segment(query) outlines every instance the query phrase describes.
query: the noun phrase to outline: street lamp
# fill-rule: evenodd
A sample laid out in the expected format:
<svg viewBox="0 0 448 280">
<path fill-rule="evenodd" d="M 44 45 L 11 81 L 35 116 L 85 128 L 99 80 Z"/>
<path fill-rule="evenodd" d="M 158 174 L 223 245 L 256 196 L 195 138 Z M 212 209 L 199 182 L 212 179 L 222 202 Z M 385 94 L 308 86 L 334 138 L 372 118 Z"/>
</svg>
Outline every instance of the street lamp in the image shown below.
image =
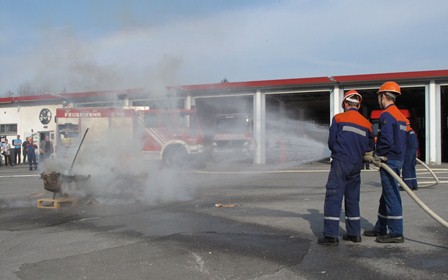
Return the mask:
<svg viewBox="0 0 448 280">
<path fill-rule="evenodd" d="M 327 78 L 335 84 L 336 84 L 336 85 L 340 83 L 332 76 L 328 76 Z"/>
</svg>

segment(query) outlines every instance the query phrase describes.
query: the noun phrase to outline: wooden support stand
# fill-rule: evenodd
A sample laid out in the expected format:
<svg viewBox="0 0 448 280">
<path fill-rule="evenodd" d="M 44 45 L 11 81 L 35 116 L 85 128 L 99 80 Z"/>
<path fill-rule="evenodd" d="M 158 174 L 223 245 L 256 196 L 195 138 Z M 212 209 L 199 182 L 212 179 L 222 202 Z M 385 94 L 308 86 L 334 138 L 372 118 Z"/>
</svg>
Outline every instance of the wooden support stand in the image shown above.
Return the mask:
<svg viewBox="0 0 448 280">
<path fill-rule="evenodd" d="M 38 203 L 37 204 L 38 208 L 51 208 L 56 209 L 60 208 L 64 206 L 75 206 L 76 204 L 76 199 L 64 197 L 59 197 L 61 198 L 48 198 L 38 199 Z"/>
</svg>

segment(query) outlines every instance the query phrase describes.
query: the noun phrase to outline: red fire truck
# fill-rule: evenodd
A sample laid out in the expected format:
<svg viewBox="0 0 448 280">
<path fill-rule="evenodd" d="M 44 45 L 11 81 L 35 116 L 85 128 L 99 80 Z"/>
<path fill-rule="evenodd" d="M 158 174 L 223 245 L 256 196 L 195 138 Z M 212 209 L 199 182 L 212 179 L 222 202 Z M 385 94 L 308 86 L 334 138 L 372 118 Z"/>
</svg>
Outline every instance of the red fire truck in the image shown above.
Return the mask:
<svg viewBox="0 0 448 280">
<path fill-rule="evenodd" d="M 255 146 L 253 136 L 253 124 L 251 116 L 245 113 L 237 113 L 233 114 L 218 114 L 215 119 L 215 124 L 213 138 L 213 159 L 221 161 L 253 161 L 255 149 Z"/>
<path fill-rule="evenodd" d="M 78 145 L 83 133 L 88 128 L 89 140 L 85 145 L 101 139 L 103 135 L 108 135 L 111 143 L 117 145 L 127 145 L 132 146 L 152 158 L 159 158 L 165 166 L 174 167 L 184 166 L 203 153 L 203 134 L 197 118 L 195 110 L 175 109 L 154 109 L 134 107 L 130 108 L 76 107 L 56 109 L 56 121 L 57 125 L 56 140 L 56 146 L 63 150 Z"/>
<path fill-rule="evenodd" d="M 375 143 L 378 132 L 379 122 L 379 118 L 383 110 L 372 110 L 370 116 L 370 120 L 372 124 L 373 128 L 373 132 L 375 137 Z M 402 116 L 406 117 L 408 120 L 410 116 L 410 111 L 406 109 L 400 109 L 400 112 L 404 115 Z"/>
</svg>

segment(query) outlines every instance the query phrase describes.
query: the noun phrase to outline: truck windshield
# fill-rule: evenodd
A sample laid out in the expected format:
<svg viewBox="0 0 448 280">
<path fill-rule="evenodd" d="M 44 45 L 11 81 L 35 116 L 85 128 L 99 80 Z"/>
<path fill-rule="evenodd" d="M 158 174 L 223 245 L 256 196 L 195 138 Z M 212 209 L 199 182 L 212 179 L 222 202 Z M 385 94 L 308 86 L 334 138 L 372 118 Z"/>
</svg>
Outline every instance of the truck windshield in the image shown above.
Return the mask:
<svg viewBox="0 0 448 280">
<path fill-rule="evenodd" d="M 218 116 L 216 120 L 216 124 L 215 129 L 216 133 L 241 133 L 250 132 L 250 120 L 247 116 L 241 115 L 232 115 L 230 116 Z"/>
</svg>

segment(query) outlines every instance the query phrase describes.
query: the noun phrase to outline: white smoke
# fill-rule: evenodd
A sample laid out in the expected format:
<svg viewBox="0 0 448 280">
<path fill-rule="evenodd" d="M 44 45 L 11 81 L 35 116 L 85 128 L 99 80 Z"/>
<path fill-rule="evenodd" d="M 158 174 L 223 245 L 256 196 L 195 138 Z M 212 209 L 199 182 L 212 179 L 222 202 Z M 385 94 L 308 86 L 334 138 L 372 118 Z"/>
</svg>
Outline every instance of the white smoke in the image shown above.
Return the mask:
<svg viewBox="0 0 448 280">
<path fill-rule="evenodd" d="M 189 176 L 185 170 L 172 168 L 161 168 L 160 162 L 149 158 L 141 151 L 143 146 L 142 137 L 142 131 L 136 130 L 132 132 L 129 127 L 124 125 L 120 128 L 110 129 L 103 129 L 93 122 L 88 131 L 71 170 L 71 168 L 81 137 L 72 146 L 68 151 L 60 150 L 56 158 L 49 159 L 41 164 L 41 168 L 47 172 L 57 172 L 68 176 L 73 175 L 90 176 L 88 180 L 64 184 L 64 192 L 70 195 L 93 199 L 99 203 L 110 204 L 124 204 L 140 202 L 153 205 L 167 202 L 188 200 L 194 197 L 196 189 L 195 184 L 186 180 Z M 308 121 L 286 119 L 268 120 L 266 140 L 266 155 L 267 163 L 275 167 L 297 166 L 306 163 L 324 159 L 330 155 L 326 142 L 328 137 L 328 127 L 320 126 Z M 225 164 L 233 164 L 228 162 L 206 162 L 206 164 L 221 164 L 225 169 Z"/>
<path fill-rule="evenodd" d="M 135 129 L 125 122 L 120 127 L 114 126 L 113 128 L 100 126 L 100 123 L 105 121 L 93 119 L 81 145 L 82 134 L 69 148 L 60 147 L 56 157 L 48 159 L 41 164 L 41 169 L 48 173 L 57 172 L 70 181 L 73 176 L 79 176 L 79 180 L 63 184 L 63 192 L 67 194 L 94 200 L 100 203 L 110 204 L 121 203 L 125 204 L 138 202 L 152 204 L 190 199 L 194 189 L 187 185 L 179 178 L 178 173 L 175 169 L 164 169 L 160 167 L 160 163 L 154 155 L 149 156 L 143 151 L 143 130 Z M 88 180 L 81 180 L 87 176 L 89 176 Z M 79 152 L 74 160 L 79 147 Z"/>
</svg>

